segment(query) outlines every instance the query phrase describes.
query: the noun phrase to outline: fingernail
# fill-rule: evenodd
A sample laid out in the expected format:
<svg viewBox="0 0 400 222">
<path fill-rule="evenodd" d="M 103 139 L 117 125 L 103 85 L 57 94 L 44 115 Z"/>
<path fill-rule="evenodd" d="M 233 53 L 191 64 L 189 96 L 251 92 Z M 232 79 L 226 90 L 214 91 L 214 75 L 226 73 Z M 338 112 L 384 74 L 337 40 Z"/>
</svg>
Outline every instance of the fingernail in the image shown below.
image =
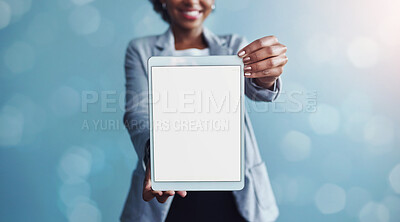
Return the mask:
<svg viewBox="0 0 400 222">
<path fill-rule="evenodd" d="M 242 60 L 245 62 L 250 60 L 250 57 L 246 57 Z"/>
<path fill-rule="evenodd" d="M 252 69 L 251 66 L 244 66 L 244 70 L 246 71 L 250 71 Z"/>
<path fill-rule="evenodd" d="M 244 55 L 245 53 L 245 51 L 243 49 L 242 51 L 238 53 L 239 58 L 240 57 Z"/>
<path fill-rule="evenodd" d="M 250 74 L 252 73 L 246 73 L 243 75 L 248 76 L 252 75 Z"/>
</svg>

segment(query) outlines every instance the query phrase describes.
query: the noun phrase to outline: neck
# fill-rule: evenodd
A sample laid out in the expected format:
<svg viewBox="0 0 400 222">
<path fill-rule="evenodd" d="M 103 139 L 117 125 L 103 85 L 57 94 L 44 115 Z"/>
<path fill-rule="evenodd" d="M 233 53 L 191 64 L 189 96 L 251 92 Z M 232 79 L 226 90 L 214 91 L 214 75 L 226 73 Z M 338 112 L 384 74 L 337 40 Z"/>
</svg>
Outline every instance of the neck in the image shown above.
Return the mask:
<svg viewBox="0 0 400 222">
<path fill-rule="evenodd" d="M 177 50 L 181 50 L 190 48 L 194 48 L 203 49 L 207 47 L 207 45 L 204 39 L 202 34 L 203 30 L 202 26 L 192 29 L 184 29 L 176 25 L 171 25 L 171 28 L 173 32 L 175 41 L 175 49 Z"/>
</svg>

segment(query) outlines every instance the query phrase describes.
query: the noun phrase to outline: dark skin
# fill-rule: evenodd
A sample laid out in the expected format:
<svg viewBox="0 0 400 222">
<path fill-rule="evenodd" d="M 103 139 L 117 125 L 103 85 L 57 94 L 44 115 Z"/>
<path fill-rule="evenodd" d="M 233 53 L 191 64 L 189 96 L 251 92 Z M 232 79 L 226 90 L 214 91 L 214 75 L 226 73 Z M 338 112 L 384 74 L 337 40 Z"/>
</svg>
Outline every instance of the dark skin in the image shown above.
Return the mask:
<svg viewBox="0 0 400 222">
<path fill-rule="evenodd" d="M 215 0 L 160 0 L 161 3 L 165 3 L 170 19 L 170 25 L 174 34 L 175 44 L 175 49 L 180 50 L 192 48 L 202 49 L 207 48 L 207 44 L 204 38 L 202 37 L 203 23 L 208 16 L 212 11 Z M 243 59 L 245 78 L 254 78 L 255 83 L 263 88 L 272 90 L 276 79 L 283 73 L 283 68 L 286 64 L 288 60 L 286 56 L 287 47 L 280 43 L 275 36 L 267 36 L 256 40 L 246 46 L 238 52 L 238 56 Z M 152 189 L 151 182 L 150 165 L 147 164 L 143 188 L 143 199 L 150 202 L 155 196 L 159 203 L 165 203 L 170 196 L 177 194 L 183 197 L 187 195 L 187 191 L 156 191 Z"/>
</svg>

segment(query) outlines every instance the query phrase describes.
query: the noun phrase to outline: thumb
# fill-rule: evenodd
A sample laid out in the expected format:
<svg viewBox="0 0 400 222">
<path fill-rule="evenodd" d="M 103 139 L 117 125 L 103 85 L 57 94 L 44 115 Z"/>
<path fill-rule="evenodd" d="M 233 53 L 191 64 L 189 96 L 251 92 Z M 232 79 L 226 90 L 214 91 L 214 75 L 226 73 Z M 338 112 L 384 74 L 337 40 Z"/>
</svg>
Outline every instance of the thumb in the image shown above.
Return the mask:
<svg viewBox="0 0 400 222">
<path fill-rule="evenodd" d="M 148 161 L 146 168 L 146 170 L 145 181 L 149 181 L 151 178 L 150 162 L 151 161 Z"/>
<path fill-rule="evenodd" d="M 176 193 L 180 195 L 180 196 L 184 198 L 187 194 L 187 191 L 176 191 Z"/>
</svg>

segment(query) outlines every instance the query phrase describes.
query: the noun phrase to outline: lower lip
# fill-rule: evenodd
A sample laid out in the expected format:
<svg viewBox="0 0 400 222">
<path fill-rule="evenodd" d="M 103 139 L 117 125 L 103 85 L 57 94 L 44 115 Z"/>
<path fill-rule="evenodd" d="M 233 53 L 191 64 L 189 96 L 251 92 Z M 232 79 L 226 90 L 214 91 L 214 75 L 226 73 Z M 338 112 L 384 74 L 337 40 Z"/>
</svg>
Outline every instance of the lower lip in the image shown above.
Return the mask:
<svg viewBox="0 0 400 222">
<path fill-rule="evenodd" d="M 187 19 L 190 20 L 195 20 L 199 18 L 200 18 L 200 17 L 202 14 L 202 12 L 199 12 L 199 14 L 195 16 L 191 16 L 182 12 L 181 11 L 182 16 Z"/>
</svg>

